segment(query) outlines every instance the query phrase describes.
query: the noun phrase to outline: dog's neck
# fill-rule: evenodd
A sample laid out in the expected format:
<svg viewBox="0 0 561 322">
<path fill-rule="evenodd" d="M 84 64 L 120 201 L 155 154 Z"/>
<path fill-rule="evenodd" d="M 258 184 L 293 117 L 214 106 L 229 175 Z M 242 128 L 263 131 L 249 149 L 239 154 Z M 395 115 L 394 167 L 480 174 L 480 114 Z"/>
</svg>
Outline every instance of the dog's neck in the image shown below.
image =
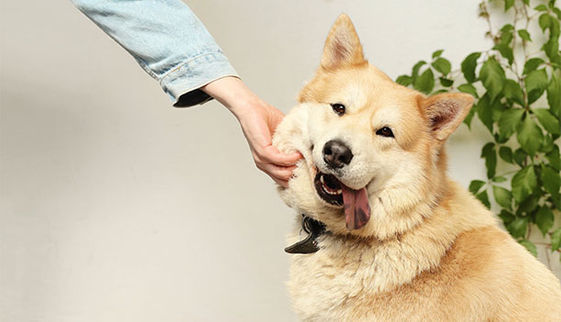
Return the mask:
<svg viewBox="0 0 561 322">
<path fill-rule="evenodd" d="M 409 282 L 422 272 L 438 266 L 442 257 L 453 244 L 457 236 L 465 231 L 494 224 L 495 220 L 491 214 L 465 190 L 450 181 L 450 190 L 442 200 L 431 211 L 431 215 L 424 217 L 422 221 L 407 231 L 389 236 L 383 239 L 337 234 L 327 234 L 319 237 L 319 245 L 322 250 L 323 256 L 333 257 L 334 261 L 345 256 L 347 265 L 346 269 L 358 272 L 362 272 L 363 276 L 356 276 L 370 289 L 377 292 L 387 291 L 395 287 Z M 462 209 L 458 212 L 451 212 L 450 209 Z M 368 269 L 358 269 L 362 267 L 368 266 Z"/>
</svg>

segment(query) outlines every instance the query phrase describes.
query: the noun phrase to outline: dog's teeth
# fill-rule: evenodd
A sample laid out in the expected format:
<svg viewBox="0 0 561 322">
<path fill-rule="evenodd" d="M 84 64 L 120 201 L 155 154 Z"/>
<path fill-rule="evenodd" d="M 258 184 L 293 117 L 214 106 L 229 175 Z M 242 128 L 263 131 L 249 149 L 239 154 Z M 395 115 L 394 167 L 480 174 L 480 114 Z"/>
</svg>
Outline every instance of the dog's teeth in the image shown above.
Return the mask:
<svg viewBox="0 0 561 322">
<path fill-rule="evenodd" d="M 326 190 L 327 193 L 331 195 L 338 195 L 342 193 L 342 190 L 338 189 L 340 190 L 334 191 L 330 190 Z"/>
<path fill-rule="evenodd" d="M 342 189 L 339 189 L 335 190 L 329 187 L 325 182 L 324 176 L 322 174 L 320 177 L 320 181 L 322 185 L 322 189 L 326 194 L 336 196 L 342 194 Z"/>
</svg>

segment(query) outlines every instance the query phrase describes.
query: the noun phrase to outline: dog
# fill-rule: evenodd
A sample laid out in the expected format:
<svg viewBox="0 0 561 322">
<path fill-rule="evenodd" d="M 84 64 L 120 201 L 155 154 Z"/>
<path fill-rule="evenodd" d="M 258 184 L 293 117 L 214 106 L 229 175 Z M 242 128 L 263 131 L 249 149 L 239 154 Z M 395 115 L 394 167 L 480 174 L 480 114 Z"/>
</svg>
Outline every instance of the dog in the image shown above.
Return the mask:
<svg viewBox="0 0 561 322">
<path fill-rule="evenodd" d="M 304 157 L 297 166 L 287 188 L 278 187 L 283 202 L 298 212 L 296 225 L 289 237 L 291 260 L 288 288 L 295 312 L 304 321 L 561 321 L 561 288 L 559 280 L 542 264 L 500 228 L 494 215 L 469 193 L 446 175 L 445 142 L 467 115 L 474 99 L 465 93 L 441 93 L 429 97 L 396 83 L 366 60 L 356 31 L 349 17 L 343 14 L 337 18 L 327 37 L 319 68 L 314 77 L 300 92 L 297 106 L 291 110 L 276 130 L 273 143 L 279 150 L 286 152 L 299 151 Z"/>
</svg>

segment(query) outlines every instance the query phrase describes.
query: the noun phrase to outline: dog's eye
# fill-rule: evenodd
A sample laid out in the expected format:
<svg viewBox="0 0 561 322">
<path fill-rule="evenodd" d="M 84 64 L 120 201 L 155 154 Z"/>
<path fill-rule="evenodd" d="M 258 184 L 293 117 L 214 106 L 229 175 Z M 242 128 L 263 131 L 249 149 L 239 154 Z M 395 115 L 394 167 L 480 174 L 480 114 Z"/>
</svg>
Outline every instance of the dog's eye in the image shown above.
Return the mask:
<svg viewBox="0 0 561 322">
<path fill-rule="evenodd" d="M 379 135 L 386 137 L 394 137 L 394 135 L 392 131 L 389 127 L 384 127 L 376 131 L 376 134 Z"/>
<path fill-rule="evenodd" d="M 330 104 L 333 110 L 337 115 L 341 116 L 345 113 L 345 109 L 346 109 L 344 105 L 339 103 L 334 103 L 336 104 Z"/>
</svg>

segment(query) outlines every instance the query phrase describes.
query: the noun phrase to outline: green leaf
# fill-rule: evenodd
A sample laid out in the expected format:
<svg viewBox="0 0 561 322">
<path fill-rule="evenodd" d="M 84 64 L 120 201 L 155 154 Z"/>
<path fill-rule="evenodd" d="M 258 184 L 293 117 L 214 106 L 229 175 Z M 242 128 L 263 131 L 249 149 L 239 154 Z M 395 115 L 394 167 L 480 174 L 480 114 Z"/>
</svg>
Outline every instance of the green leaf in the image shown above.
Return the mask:
<svg viewBox="0 0 561 322">
<path fill-rule="evenodd" d="M 488 197 L 487 191 L 485 190 L 483 190 L 483 191 L 476 195 L 476 198 L 481 201 L 484 206 L 486 206 L 486 208 L 490 209 L 490 203 Z"/>
<path fill-rule="evenodd" d="M 494 133 L 493 135 L 494 139 L 497 144 L 504 144 L 511 138 L 504 138 L 498 133 Z"/>
<path fill-rule="evenodd" d="M 561 209 L 561 195 L 550 195 L 551 199 L 552 202 L 556 209 Z"/>
<path fill-rule="evenodd" d="M 499 150 L 499 156 L 505 161 L 509 163 L 512 163 L 513 161 L 513 153 L 510 147 L 502 146 Z"/>
<path fill-rule="evenodd" d="M 548 86 L 548 77 L 545 69 L 541 68 L 543 69 L 535 70 L 534 70 L 528 73 L 524 80 L 525 85 L 528 92 L 538 89 L 546 89 Z"/>
<path fill-rule="evenodd" d="M 540 208 L 536 214 L 536 223 L 545 238 L 546 233 L 552 228 L 554 221 L 554 217 L 553 213 L 550 208 L 543 207 L 541 208 Z"/>
<path fill-rule="evenodd" d="M 538 21 L 540 26 L 543 32 L 544 30 L 544 33 L 546 29 L 549 29 L 550 33 L 550 37 L 554 38 L 552 37 L 558 38 L 560 33 L 560 28 L 559 21 L 557 21 L 555 17 L 552 16 L 547 13 L 543 13 L 539 18 Z"/>
<path fill-rule="evenodd" d="M 412 82 L 414 82 L 418 76 L 418 73 L 421 67 L 427 63 L 424 61 L 419 61 L 413 66 L 412 71 L 411 78 L 412 76 Z"/>
<path fill-rule="evenodd" d="M 482 65 L 479 76 L 484 86 L 487 90 L 492 102 L 501 92 L 504 85 L 505 77 L 505 72 L 495 58 L 491 57 Z"/>
<path fill-rule="evenodd" d="M 431 64 L 435 70 L 436 70 L 444 75 L 447 75 L 451 70 L 451 64 L 447 59 L 440 57 L 439 57 Z"/>
<path fill-rule="evenodd" d="M 439 79 L 440 83 L 443 87 L 449 87 L 453 85 L 454 81 L 450 79 L 448 79 L 444 77 L 440 77 Z"/>
<path fill-rule="evenodd" d="M 519 125 L 522 119 L 523 114 L 525 110 L 517 108 L 518 109 L 510 109 L 503 112 L 498 122 L 499 132 L 503 138 L 507 138 L 511 136 Z"/>
<path fill-rule="evenodd" d="M 549 57 L 551 61 L 555 61 L 559 56 L 559 39 L 555 38 L 556 37 L 551 37 L 542 47 L 543 51 L 545 52 L 547 57 Z"/>
<path fill-rule="evenodd" d="M 512 199 L 512 193 L 508 190 L 504 188 L 497 186 L 493 186 L 493 194 L 496 202 L 503 207 L 509 209 L 511 209 Z"/>
<path fill-rule="evenodd" d="M 559 227 L 552 233 L 551 238 L 551 246 L 553 251 L 559 250 L 561 246 L 561 227 Z"/>
<path fill-rule="evenodd" d="M 533 166 L 527 166 L 521 170 L 516 173 L 513 177 L 511 182 L 512 194 L 515 200 L 519 203 L 526 199 L 530 195 L 536 190 L 537 186 L 537 178 Z"/>
<path fill-rule="evenodd" d="M 538 20 L 539 24 L 539 25 L 543 32 L 546 29 L 551 28 L 553 23 L 553 17 L 546 13 L 545 13 L 541 15 L 540 16 Z"/>
<path fill-rule="evenodd" d="M 554 142 L 552 136 L 546 133 L 545 137 L 544 135 L 544 141 L 543 139 L 542 144 L 540 147 L 539 152 L 542 152 L 547 153 L 553 150 Z"/>
<path fill-rule="evenodd" d="M 493 102 L 492 107 L 492 119 L 495 123 L 499 121 L 503 113 L 507 110 L 508 106 L 501 103 L 501 100 L 497 99 Z"/>
<path fill-rule="evenodd" d="M 531 41 L 531 37 L 529 33 L 526 29 L 521 29 L 519 30 L 518 31 L 518 35 L 523 39 L 527 41 Z"/>
<path fill-rule="evenodd" d="M 561 125 L 558 119 L 546 109 L 542 109 L 541 108 L 537 109 L 532 110 L 537 117 L 537 118 L 540 123 L 544 128 L 544 129 L 553 134 L 557 134 L 557 135 L 561 134 Z"/>
<path fill-rule="evenodd" d="M 518 242 L 518 243 L 525 247 L 533 256 L 537 257 L 537 249 L 534 243 L 526 239 L 524 239 L 519 241 Z"/>
<path fill-rule="evenodd" d="M 475 69 L 476 69 L 477 63 L 477 59 L 481 56 L 481 52 L 475 52 L 468 55 L 461 64 L 461 69 L 465 79 L 470 83 L 472 83 L 476 81 Z"/>
<path fill-rule="evenodd" d="M 500 43 L 496 45 L 492 48 L 498 50 L 504 58 L 508 60 L 509 65 L 512 65 L 514 58 L 513 51 L 510 45 L 508 44 L 502 43 Z"/>
<path fill-rule="evenodd" d="M 553 150 L 547 153 L 546 156 L 549 162 L 549 165 L 552 166 L 555 170 L 560 171 L 561 169 L 561 158 L 559 148 L 559 146 L 555 145 L 554 144 L 553 149 Z"/>
<path fill-rule="evenodd" d="M 524 217 L 518 217 L 515 219 L 509 224 L 506 227 L 510 234 L 515 238 L 524 238 L 527 230 L 528 218 Z"/>
<path fill-rule="evenodd" d="M 501 27 L 500 31 L 504 33 L 509 32 L 514 30 L 514 26 L 511 24 L 506 24 Z"/>
<path fill-rule="evenodd" d="M 507 98 L 512 100 L 522 106 L 524 106 L 524 97 L 522 89 L 519 84 L 515 81 L 511 79 L 507 79 L 504 85 L 503 92 L 504 96 Z"/>
<path fill-rule="evenodd" d="M 510 47 L 513 39 L 513 32 L 511 31 L 507 31 L 509 32 L 505 32 L 501 33 L 499 42 L 498 44 L 502 46 L 505 46 Z M 493 48 L 496 49 L 498 48 Z"/>
<path fill-rule="evenodd" d="M 523 166 L 527 156 L 526 152 L 521 148 L 518 148 L 514 153 L 514 158 L 513 158 L 515 161 L 519 166 Z"/>
<path fill-rule="evenodd" d="M 540 58 L 532 58 L 526 61 L 523 72 L 524 75 L 526 75 L 530 72 L 536 70 L 543 62 L 544 64 L 544 60 Z"/>
<path fill-rule="evenodd" d="M 493 127 L 494 123 L 493 116 L 493 105 L 487 92 L 481 98 L 477 103 L 475 107 L 478 115 L 483 124 L 488 128 L 491 133 L 493 133 Z"/>
<path fill-rule="evenodd" d="M 533 213 L 537 206 L 538 206 L 539 196 L 540 195 L 532 194 L 519 204 L 519 206 L 517 210 L 517 214 L 527 213 L 528 214 Z"/>
<path fill-rule="evenodd" d="M 463 84 L 459 86 L 458 85 L 458 90 L 462 92 L 470 94 L 476 98 L 478 98 L 478 95 L 475 87 L 471 84 L 467 83 L 468 84 Z"/>
<path fill-rule="evenodd" d="M 444 50 L 442 49 L 438 50 L 437 50 L 432 53 L 432 57 L 433 59 L 439 57 L 440 57 Z"/>
<path fill-rule="evenodd" d="M 473 180 L 472 182 L 471 180 L 469 187 L 469 191 L 474 195 L 476 195 L 482 187 L 486 184 L 484 181 L 478 180 Z"/>
<path fill-rule="evenodd" d="M 497 176 L 493 178 L 492 177 L 492 181 L 496 182 L 498 183 L 507 181 L 507 179 L 503 176 Z"/>
<path fill-rule="evenodd" d="M 514 5 L 514 0 L 505 0 L 505 12 Z"/>
<path fill-rule="evenodd" d="M 505 209 L 502 209 L 500 212 L 499 216 L 502 220 L 505 226 L 505 227 L 513 221 L 516 217 L 510 212 Z"/>
<path fill-rule="evenodd" d="M 542 164 L 542 169 L 540 177 L 544 187 L 546 191 L 547 191 L 553 195 L 557 195 L 561 186 L 561 177 L 558 171 L 554 170 L 551 166 L 543 166 Z"/>
<path fill-rule="evenodd" d="M 534 8 L 534 10 L 539 11 L 547 11 L 548 9 L 546 5 L 542 4 L 539 5 Z"/>
<path fill-rule="evenodd" d="M 561 9 L 557 8 L 559 7 L 555 7 L 553 8 L 552 9 L 552 10 L 556 15 L 559 20 L 561 20 Z"/>
<path fill-rule="evenodd" d="M 528 73 L 528 74 L 524 80 L 526 88 L 528 95 L 528 104 L 530 104 L 537 100 L 543 93 L 548 86 L 548 77 L 545 69 L 539 69 Z"/>
<path fill-rule="evenodd" d="M 412 80 L 412 78 L 410 76 L 406 75 L 401 75 L 396 79 L 396 83 L 400 84 L 404 86 L 409 86 L 411 84 Z"/>
<path fill-rule="evenodd" d="M 492 179 L 495 175 L 497 161 L 497 157 L 495 149 L 495 144 L 492 142 L 488 142 L 482 149 L 481 157 L 485 159 L 485 163 L 487 171 L 487 177 Z"/>
<path fill-rule="evenodd" d="M 557 118 L 561 119 L 561 78 L 559 74 L 553 71 L 551 78 L 551 82 L 547 88 L 547 98 L 549 105 L 551 113 L 557 116 Z"/>
<path fill-rule="evenodd" d="M 431 69 L 427 68 L 421 75 L 415 79 L 414 84 L 414 88 L 426 94 L 428 94 L 433 90 L 434 86 L 434 75 Z"/>
<path fill-rule="evenodd" d="M 533 156 L 540 147 L 543 140 L 543 136 L 542 131 L 532 119 L 527 114 L 525 118 L 517 129 L 518 134 L 517 139 L 521 146 L 529 155 Z"/>
<path fill-rule="evenodd" d="M 466 117 L 464 118 L 463 123 L 465 123 L 471 130 L 471 121 L 473 118 L 474 114 L 476 110 L 475 108 L 471 108 Z"/>
<path fill-rule="evenodd" d="M 512 32 L 514 30 L 514 26 L 511 24 L 506 24 L 501 27 L 500 32 L 505 33 Z"/>
<path fill-rule="evenodd" d="M 560 35 L 560 24 L 559 22 L 555 17 L 551 16 L 552 17 L 551 20 L 552 20 L 550 28 L 550 38 L 556 38 L 558 41 L 558 39 Z"/>
</svg>

